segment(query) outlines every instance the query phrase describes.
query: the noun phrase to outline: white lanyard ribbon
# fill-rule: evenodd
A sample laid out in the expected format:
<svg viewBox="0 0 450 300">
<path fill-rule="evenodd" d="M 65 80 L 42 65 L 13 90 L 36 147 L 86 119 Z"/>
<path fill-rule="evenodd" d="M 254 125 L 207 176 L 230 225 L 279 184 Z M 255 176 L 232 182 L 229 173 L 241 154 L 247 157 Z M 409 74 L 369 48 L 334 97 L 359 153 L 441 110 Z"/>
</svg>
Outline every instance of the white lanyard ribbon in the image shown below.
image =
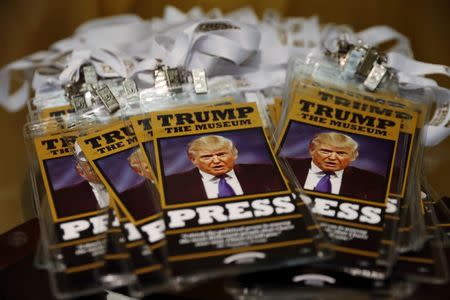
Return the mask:
<svg viewBox="0 0 450 300">
<path fill-rule="evenodd" d="M 151 33 L 151 27 L 149 22 L 145 22 L 139 17 L 135 15 L 121 15 L 111 17 L 96 19 L 83 24 L 75 30 L 74 39 L 80 40 L 86 45 L 95 45 L 96 48 L 103 48 L 121 51 L 126 51 L 130 44 L 146 37 Z"/>
<path fill-rule="evenodd" d="M 406 57 L 400 54 L 391 52 L 392 53 L 388 53 L 388 66 L 406 74 L 414 76 L 419 76 L 431 74 L 442 74 L 450 77 L 450 68 L 443 65 L 435 64 L 420 62 L 408 57 Z"/>
<path fill-rule="evenodd" d="M 254 26 L 226 19 L 218 19 L 220 20 L 195 21 L 184 24 L 185 29 L 181 31 L 175 32 L 171 30 L 155 37 L 155 41 L 163 48 L 167 50 L 162 60 L 169 66 L 177 66 L 182 65 L 189 69 L 194 65 L 197 67 L 202 67 L 209 74 L 219 60 L 226 60 L 238 65 L 247 59 L 259 49 L 260 35 L 258 29 Z M 174 45 L 168 50 L 166 44 L 172 44 Z M 155 54 L 153 58 L 162 53 Z"/>
<path fill-rule="evenodd" d="M 75 81 L 79 81 L 79 68 L 85 63 L 91 62 L 94 66 L 97 73 L 103 77 L 115 77 L 120 76 L 124 78 L 128 78 L 129 71 L 123 59 L 119 54 L 103 49 L 79 49 L 73 51 L 71 56 L 64 70 L 60 73 L 59 79 L 63 85 Z"/>
<path fill-rule="evenodd" d="M 373 26 L 357 33 L 356 36 L 364 42 L 368 43 L 371 46 L 376 46 L 381 44 L 392 40 L 396 40 L 398 42 L 388 51 L 399 53 L 412 58 L 412 51 L 409 40 L 407 37 L 387 26 Z"/>
<path fill-rule="evenodd" d="M 20 87 L 14 92 L 11 91 L 11 73 L 17 71 L 24 73 L 33 71 L 36 68 L 40 66 L 45 66 L 52 65 L 57 53 L 50 51 L 39 51 L 20 60 L 11 63 L 3 67 L 0 71 L 0 106 L 10 112 L 14 112 L 18 111 L 24 107 L 30 95 L 30 82 L 28 78 L 25 77 Z"/>
<path fill-rule="evenodd" d="M 425 145 L 429 147 L 435 146 L 445 139 L 450 135 L 450 90 L 439 87 L 436 81 L 421 76 L 432 74 L 442 74 L 450 77 L 450 68 L 443 65 L 420 62 L 400 54 L 390 52 L 392 53 L 388 53 L 388 66 L 398 70 L 397 74 L 399 83 L 406 89 L 418 86 L 427 87 L 431 88 L 435 96 L 434 100 L 437 104 L 437 107 L 434 116 L 427 127 L 427 133 L 425 141 Z"/>
</svg>

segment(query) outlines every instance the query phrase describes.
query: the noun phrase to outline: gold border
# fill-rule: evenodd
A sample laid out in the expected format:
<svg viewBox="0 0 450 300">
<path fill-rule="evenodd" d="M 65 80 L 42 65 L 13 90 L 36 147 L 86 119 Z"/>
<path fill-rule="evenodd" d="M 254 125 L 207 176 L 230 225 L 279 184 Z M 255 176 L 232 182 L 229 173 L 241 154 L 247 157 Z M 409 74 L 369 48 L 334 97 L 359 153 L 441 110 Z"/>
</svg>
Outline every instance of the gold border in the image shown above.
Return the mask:
<svg viewBox="0 0 450 300">
<path fill-rule="evenodd" d="M 149 248 L 153 251 L 166 245 L 167 243 L 168 242 L 164 239 L 159 242 L 152 245 L 149 245 Z"/>
<path fill-rule="evenodd" d="M 345 253 L 349 254 L 353 254 L 361 256 L 371 257 L 375 258 L 379 257 L 379 253 L 372 251 L 361 250 L 347 247 L 339 246 L 331 244 L 330 247 L 336 251 Z"/>
<path fill-rule="evenodd" d="M 318 224 L 314 224 L 316 225 L 311 225 L 306 227 L 307 230 L 312 230 L 319 229 L 322 227 Z"/>
<path fill-rule="evenodd" d="M 381 244 L 387 245 L 391 245 L 392 246 L 396 244 L 393 240 L 381 240 Z"/>
<path fill-rule="evenodd" d="M 92 269 L 94 269 L 102 267 L 105 265 L 105 262 L 103 261 L 99 262 L 95 262 L 75 267 L 71 267 L 64 270 L 64 273 L 68 273 L 68 274 L 81 272 L 84 271 Z"/>
<path fill-rule="evenodd" d="M 399 260 L 411 262 L 421 263 L 426 264 L 434 264 L 434 260 L 432 259 L 423 258 L 417 257 L 399 256 L 398 259 Z"/>
<path fill-rule="evenodd" d="M 107 254 L 103 257 L 107 260 L 117 260 L 126 259 L 130 258 L 130 255 L 127 253 L 120 253 L 118 254 Z"/>
<path fill-rule="evenodd" d="M 409 227 L 404 227 L 398 228 L 398 231 L 401 232 L 406 232 L 411 230 L 412 228 L 412 226 L 407 226 Z"/>
<path fill-rule="evenodd" d="M 155 264 L 157 265 L 147 266 L 149 267 L 138 268 L 134 270 L 134 274 L 138 275 L 142 275 L 143 274 L 152 272 L 157 271 L 163 268 L 161 264 Z"/>
<path fill-rule="evenodd" d="M 401 220 L 400 219 L 400 217 L 392 215 L 386 214 L 385 214 L 384 218 L 387 219 L 397 221 Z"/>
<path fill-rule="evenodd" d="M 147 245 L 146 241 L 142 239 L 143 240 L 133 241 L 135 242 L 126 243 L 125 247 L 128 248 L 132 248 L 144 245 Z"/>
</svg>

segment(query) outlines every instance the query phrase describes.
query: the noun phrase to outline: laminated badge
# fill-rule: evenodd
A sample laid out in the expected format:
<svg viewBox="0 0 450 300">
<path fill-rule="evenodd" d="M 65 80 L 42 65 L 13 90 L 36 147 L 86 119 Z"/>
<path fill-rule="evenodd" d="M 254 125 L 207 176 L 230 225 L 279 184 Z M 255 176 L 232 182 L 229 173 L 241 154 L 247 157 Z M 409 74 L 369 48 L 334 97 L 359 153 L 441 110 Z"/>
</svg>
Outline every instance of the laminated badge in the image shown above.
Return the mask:
<svg viewBox="0 0 450 300">
<path fill-rule="evenodd" d="M 323 101 L 317 93 L 294 93 L 277 144 L 276 153 L 286 161 L 294 173 L 299 185 L 313 200 L 313 210 L 325 231 L 333 241 L 332 248 L 337 252 L 333 264 L 342 267 L 357 267 L 372 270 L 376 264 L 382 239 L 385 220 L 385 211 L 394 165 L 394 159 L 399 136 L 400 120 L 390 117 L 344 107 L 329 101 Z"/>
<path fill-rule="evenodd" d="M 98 200 L 91 187 L 87 178 L 83 177 L 75 160 L 71 146 L 66 140 L 75 140 L 75 135 L 69 132 L 63 135 L 57 134 L 35 137 L 34 143 L 45 188 L 47 195 L 52 223 L 55 228 L 50 228 L 50 232 L 54 232 L 54 236 L 50 236 L 48 246 L 51 257 L 56 257 L 64 267 L 61 273 L 57 275 L 56 280 L 64 280 L 64 286 L 57 285 L 61 288 L 77 292 L 86 288 L 101 287 L 98 270 L 104 267 L 105 241 L 108 217 L 108 207 Z"/>
<path fill-rule="evenodd" d="M 135 282 L 135 276 L 131 273 L 130 256 L 125 246 L 124 235 L 120 225 L 114 203 L 106 189 L 76 142 L 76 138 L 80 135 L 77 131 L 77 136 L 66 137 L 66 141 L 75 152 L 77 169 L 78 173 L 88 181 L 100 207 L 108 207 L 108 217 L 106 221 L 107 228 L 105 241 L 106 251 L 104 258 L 105 260 L 104 273 L 101 279 L 103 284 L 102 287 L 106 289 L 127 285 Z M 105 223 L 105 218 L 100 221 Z"/>
<path fill-rule="evenodd" d="M 331 103 L 343 107 L 348 107 L 356 109 L 360 111 L 367 111 L 382 116 L 391 116 L 401 121 L 400 130 L 390 186 L 388 204 L 386 208 L 385 223 L 385 236 L 382 241 L 383 247 L 382 251 L 387 257 L 380 257 L 379 261 L 384 260 L 383 264 L 388 265 L 390 260 L 389 256 L 395 253 L 395 232 L 396 234 L 399 218 L 399 204 L 406 203 L 404 199 L 406 186 L 410 172 L 410 167 L 413 156 L 416 138 L 417 112 L 399 107 L 399 101 L 380 94 L 372 95 L 362 92 L 343 91 L 335 87 L 326 87 L 316 82 L 303 82 L 300 86 L 302 93 L 310 95 L 319 99 L 324 103 Z M 384 103 L 396 103 L 390 106 Z"/>
<path fill-rule="evenodd" d="M 148 164 L 143 159 L 135 133 L 131 125 L 124 121 L 117 121 L 94 130 L 86 135 L 78 138 L 77 142 L 98 175 L 115 201 L 116 213 L 125 231 L 126 246 L 130 253 L 135 269 L 135 273 L 144 288 L 159 285 L 166 281 L 166 275 L 164 267 L 165 259 L 165 246 L 164 225 L 156 195 L 151 187 L 152 173 Z"/>
<path fill-rule="evenodd" d="M 243 268 L 232 266 L 238 264 L 247 264 L 258 267 L 303 259 L 307 257 L 315 257 L 317 249 L 304 221 L 303 215 L 297 211 L 296 202 L 268 143 L 256 105 L 251 103 L 206 107 L 197 107 L 151 113 L 151 122 L 153 127 L 155 154 L 162 206 L 167 226 L 167 235 L 169 258 L 169 264 L 174 275 L 179 276 L 208 277 Z"/>
<path fill-rule="evenodd" d="M 327 100 L 329 92 L 338 94 L 336 98 L 328 99 L 340 105 L 350 105 L 349 98 L 356 98 L 351 107 L 364 111 L 368 110 L 375 113 L 391 115 L 401 120 L 401 127 L 398 146 L 399 150 L 395 158 L 395 163 L 393 177 L 393 184 L 391 184 L 390 193 L 391 203 L 400 202 L 395 205 L 400 206 L 400 210 L 396 210 L 396 215 L 388 214 L 386 220 L 387 221 L 386 232 L 391 232 L 391 237 L 384 241 L 386 247 L 400 246 L 407 238 L 412 229 L 411 219 L 408 213 L 410 203 L 418 203 L 419 199 L 414 186 L 418 186 L 418 175 L 409 175 L 414 172 L 417 172 L 416 168 L 410 167 L 415 164 L 420 164 L 422 147 L 421 142 L 423 139 L 427 108 L 426 102 L 414 102 L 408 99 L 384 93 L 367 93 L 360 91 L 353 91 L 345 90 L 332 86 L 324 86 L 316 82 L 310 82 L 310 80 L 305 80 L 302 84 L 299 80 L 295 82 L 296 86 L 300 86 L 305 84 L 314 86 L 318 88 L 326 89 L 324 94 L 320 96 Z M 388 229 L 390 224 L 395 224 L 400 230 L 401 237 L 397 239 L 398 241 L 397 245 L 392 245 L 392 230 Z M 408 189 L 407 186 L 414 187 Z M 370 102 L 369 107 L 367 102 Z"/>
</svg>

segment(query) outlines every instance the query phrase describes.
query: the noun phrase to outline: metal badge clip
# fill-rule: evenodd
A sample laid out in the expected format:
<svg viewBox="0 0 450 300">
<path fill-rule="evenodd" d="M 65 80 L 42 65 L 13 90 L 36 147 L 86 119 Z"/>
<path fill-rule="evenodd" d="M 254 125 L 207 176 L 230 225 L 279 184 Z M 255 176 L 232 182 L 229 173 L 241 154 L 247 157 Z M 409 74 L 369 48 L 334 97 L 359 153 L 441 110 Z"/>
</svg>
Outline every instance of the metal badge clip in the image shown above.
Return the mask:
<svg viewBox="0 0 450 300">
<path fill-rule="evenodd" d="M 96 92 L 103 104 L 109 112 L 111 114 L 115 112 L 120 108 L 120 104 L 107 85 L 104 86 L 96 90 Z"/>
<path fill-rule="evenodd" d="M 176 68 L 167 68 L 166 71 L 166 77 L 170 91 L 177 93 L 183 92 L 182 91 L 182 81 L 179 70 Z"/>
<path fill-rule="evenodd" d="M 163 94 L 168 92 L 168 88 L 165 71 L 164 72 L 163 67 L 159 67 L 158 69 L 154 70 L 154 78 L 155 78 L 154 82 L 154 86 L 157 91 Z"/>
<path fill-rule="evenodd" d="M 122 83 L 122 85 L 124 89 L 127 96 L 132 96 L 137 94 L 138 92 L 137 86 L 134 80 L 129 78 L 126 78 Z"/>
<path fill-rule="evenodd" d="M 169 68 L 166 66 L 162 66 L 154 71 L 155 81 L 155 88 L 162 93 L 170 91 L 173 92 L 178 93 L 182 92 L 182 80 L 180 72 L 177 68 Z"/>
<path fill-rule="evenodd" d="M 344 66 L 344 74 L 348 76 L 353 76 L 357 71 L 360 65 L 368 50 L 364 47 L 360 46 L 356 46 L 351 50 L 348 53 L 345 59 Z"/>
<path fill-rule="evenodd" d="M 374 91 L 378 86 L 381 82 L 385 76 L 388 70 L 383 64 L 375 63 L 374 63 L 372 68 L 370 72 L 364 82 L 364 86 L 371 91 Z"/>
<path fill-rule="evenodd" d="M 83 72 L 84 78 L 85 83 L 88 84 L 94 85 L 97 84 L 98 80 L 97 75 L 95 68 L 91 65 L 87 65 L 82 68 Z"/>
<path fill-rule="evenodd" d="M 196 94 L 203 94 L 208 92 L 208 89 L 206 75 L 204 70 L 202 69 L 193 69 L 191 73 L 192 73 L 192 76 L 194 88 Z"/>
<path fill-rule="evenodd" d="M 71 95 L 70 100 L 70 101 L 72 105 L 76 111 L 85 110 L 89 107 L 88 106 L 85 99 L 83 94 L 74 94 L 76 95 Z"/>
<path fill-rule="evenodd" d="M 364 77 L 368 77 L 368 76 L 372 69 L 375 63 L 379 57 L 379 55 L 378 51 L 374 48 L 369 48 L 371 49 L 368 49 L 363 59 L 356 69 L 356 73 Z"/>
</svg>

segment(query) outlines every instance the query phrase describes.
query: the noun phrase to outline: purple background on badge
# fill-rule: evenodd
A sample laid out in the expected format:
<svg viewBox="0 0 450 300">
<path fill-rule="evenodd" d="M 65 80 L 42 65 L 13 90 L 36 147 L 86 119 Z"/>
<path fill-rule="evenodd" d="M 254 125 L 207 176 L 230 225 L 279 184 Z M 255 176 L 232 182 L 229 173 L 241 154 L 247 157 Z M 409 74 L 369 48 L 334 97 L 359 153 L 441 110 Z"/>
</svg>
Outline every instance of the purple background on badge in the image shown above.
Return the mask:
<svg viewBox="0 0 450 300">
<path fill-rule="evenodd" d="M 350 165 L 386 176 L 386 174 L 389 169 L 391 160 L 390 157 L 395 144 L 389 141 L 356 134 L 349 133 L 342 131 L 323 128 L 296 122 L 292 122 L 279 155 L 282 157 L 297 158 L 311 158 L 308 149 L 309 143 L 313 136 L 322 132 L 337 132 L 345 134 L 354 139 L 359 145 L 359 155 L 357 159 L 350 164 Z"/>
<path fill-rule="evenodd" d="M 154 149 L 153 142 L 147 142 L 143 143 L 145 151 L 148 156 L 150 163 L 153 169 L 156 170 L 155 153 Z"/>
<path fill-rule="evenodd" d="M 76 169 L 76 159 L 72 156 L 67 156 L 65 157 L 57 158 L 48 160 L 47 159 L 45 163 L 47 167 L 48 175 L 51 184 L 54 190 L 58 190 L 60 189 L 78 184 L 85 180 L 83 177 L 79 175 Z"/>
<path fill-rule="evenodd" d="M 248 164 L 273 164 L 261 129 L 255 128 L 236 131 L 219 132 L 163 139 L 159 140 L 162 159 L 165 172 L 165 176 L 183 172 L 193 169 L 195 166 L 192 164 L 187 155 L 187 147 L 188 143 L 197 138 L 207 135 L 219 135 L 232 140 L 238 150 L 238 155 L 237 164 L 241 163 Z"/>
<path fill-rule="evenodd" d="M 137 148 L 132 148 L 122 152 L 116 153 L 110 156 L 97 160 L 96 163 L 106 177 L 114 187 L 117 192 L 120 193 L 143 182 L 146 179 L 133 171 L 129 165 L 128 158 Z"/>
<path fill-rule="evenodd" d="M 410 136 L 406 134 L 401 133 L 400 132 L 399 137 L 397 144 L 397 149 L 395 157 L 395 163 L 394 161 L 395 166 L 399 166 L 405 167 L 407 156 L 408 153 L 405 153 L 406 150 L 409 142 L 410 142 Z"/>
</svg>

